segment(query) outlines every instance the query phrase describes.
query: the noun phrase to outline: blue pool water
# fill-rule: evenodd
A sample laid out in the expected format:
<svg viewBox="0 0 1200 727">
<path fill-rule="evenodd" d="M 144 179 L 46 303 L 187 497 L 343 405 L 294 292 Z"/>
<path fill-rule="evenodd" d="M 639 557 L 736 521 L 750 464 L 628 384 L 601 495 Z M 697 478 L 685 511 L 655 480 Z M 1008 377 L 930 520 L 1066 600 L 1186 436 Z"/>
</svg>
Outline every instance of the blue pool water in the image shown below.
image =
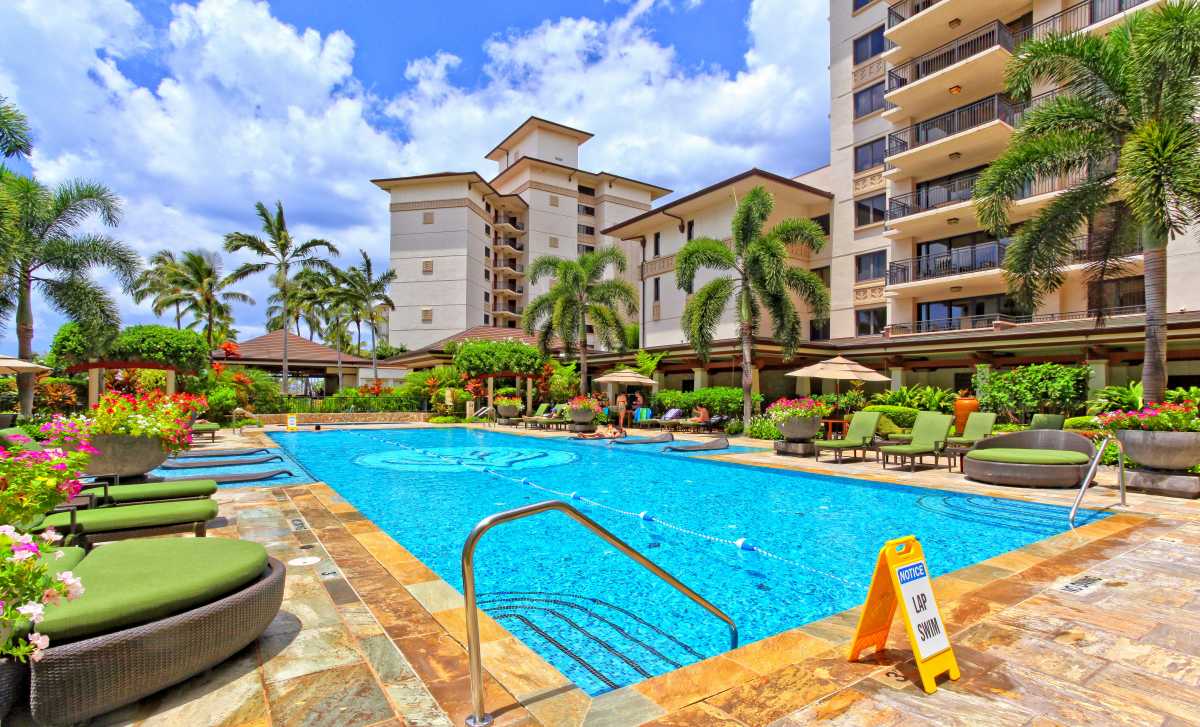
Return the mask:
<svg viewBox="0 0 1200 727">
<path fill-rule="evenodd" d="M 492 513 L 551 498 L 566 499 L 734 617 L 743 645 L 858 605 L 863 601 L 878 550 L 886 540 L 913 533 L 921 540 L 934 576 L 955 570 L 1066 530 L 1066 508 L 851 479 L 746 466 L 658 453 L 660 446 L 620 447 L 463 429 L 281 432 L 270 435 L 314 476 L 327 484 L 460 591 L 460 549 L 473 524 Z M 729 635 L 723 624 L 562 514 L 548 513 L 497 527 L 481 540 L 475 559 L 480 606 L 589 693 L 598 694 L 727 650 Z M 1084 523 L 1107 515 L 1088 510 L 1079 514 Z M 734 544 L 743 538 L 759 550 L 747 551 Z"/>
</svg>

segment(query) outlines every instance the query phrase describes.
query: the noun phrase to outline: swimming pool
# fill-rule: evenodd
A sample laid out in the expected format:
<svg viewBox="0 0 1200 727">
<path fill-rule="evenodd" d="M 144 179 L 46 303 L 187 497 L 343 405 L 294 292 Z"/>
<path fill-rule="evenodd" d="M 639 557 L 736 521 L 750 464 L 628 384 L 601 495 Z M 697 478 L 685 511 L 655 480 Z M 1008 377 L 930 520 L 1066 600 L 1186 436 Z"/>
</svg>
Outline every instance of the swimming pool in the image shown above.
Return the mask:
<svg viewBox="0 0 1200 727">
<path fill-rule="evenodd" d="M 324 482 L 461 592 L 459 553 L 474 523 L 496 512 L 551 498 L 566 499 L 734 617 L 743 645 L 858 605 L 863 602 L 878 550 L 886 540 L 913 533 L 921 540 L 933 575 L 949 572 L 1067 530 L 1066 508 L 860 480 L 754 467 L 658 453 L 659 446 L 620 447 L 455 428 L 274 433 L 272 437 L 313 475 Z M 475 560 L 479 606 L 591 695 L 599 694 L 728 650 L 728 633 L 722 623 L 558 512 L 499 526 L 480 541 Z M 1105 513 L 1082 511 L 1078 523 L 1106 517 Z"/>
</svg>

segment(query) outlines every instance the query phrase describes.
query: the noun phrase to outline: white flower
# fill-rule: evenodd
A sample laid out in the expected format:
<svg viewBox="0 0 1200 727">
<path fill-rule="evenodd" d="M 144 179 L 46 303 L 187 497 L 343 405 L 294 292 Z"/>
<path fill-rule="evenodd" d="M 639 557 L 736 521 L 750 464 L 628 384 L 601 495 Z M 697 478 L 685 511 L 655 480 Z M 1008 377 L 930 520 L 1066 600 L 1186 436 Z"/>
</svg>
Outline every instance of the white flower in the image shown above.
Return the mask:
<svg viewBox="0 0 1200 727">
<path fill-rule="evenodd" d="M 67 599 L 73 600 L 82 596 L 85 591 L 84 587 L 80 579 L 74 576 L 71 571 L 62 571 L 56 577 L 56 579 L 66 585 L 68 589 Z"/>
<path fill-rule="evenodd" d="M 64 537 L 58 533 L 52 528 L 49 528 L 41 534 L 41 538 L 48 543 L 57 543 Z"/>
<path fill-rule="evenodd" d="M 6 524 L 7 525 L 0 525 L 0 535 L 11 537 L 16 536 L 16 531 L 14 527 Z"/>
<path fill-rule="evenodd" d="M 15 609 L 29 619 L 32 623 L 36 624 L 42 621 L 44 613 L 44 607 L 41 603 L 29 602 Z"/>
<path fill-rule="evenodd" d="M 20 562 L 33 557 L 34 553 L 27 550 L 23 550 L 19 551 L 16 551 L 7 559 L 12 562 Z"/>
<path fill-rule="evenodd" d="M 48 636 L 35 632 L 28 635 L 28 642 L 36 648 L 34 649 L 43 650 L 49 647 L 49 640 Z"/>
</svg>

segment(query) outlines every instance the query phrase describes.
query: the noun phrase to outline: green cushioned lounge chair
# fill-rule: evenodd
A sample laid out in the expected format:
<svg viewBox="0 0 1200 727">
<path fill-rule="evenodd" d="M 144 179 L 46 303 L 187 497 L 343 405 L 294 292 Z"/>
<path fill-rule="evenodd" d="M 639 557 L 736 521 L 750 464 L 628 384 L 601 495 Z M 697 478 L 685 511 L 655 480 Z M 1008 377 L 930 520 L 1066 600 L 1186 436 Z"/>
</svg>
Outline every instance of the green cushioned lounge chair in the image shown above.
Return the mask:
<svg viewBox="0 0 1200 727">
<path fill-rule="evenodd" d="M 81 492 L 94 496 L 98 504 L 129 504 L 143 502 L 207 498 L 217 491 L 217 481 L 210 479 L 197 479 L 111 485 L 107 483 L 87 486 Z"/>
<path fill-rule="evenodd" d="M 891 441 L 903 443 L 911 443 L 913 438 L 913 431 L 907 432 L 898 432 L 887 435 L 886 438 Z M 931 413 L 940 413 L 938 412 L 928 412 Z M 953 421 L 950 425 L 953 426 Z M 915 428 L 915 421 L 914 423 L 914 430 Z M 950 431 L 948 428 L 948 434 Z M 964 436 L 965 434 L 965 428 L 964 430 Z"/>
<path fill-rule="evenodd" d="M 210 498 L 105 506 L 92 509 L 76 509 L 48 514 L 33 530 L 38 532 L 52 527 L 66 536 L 69 542 L 87 549 L 96 542 L 148 535 L 190 532 L 199 537 L 206 535 L 206 523 L 217 516 L 218 504 Z"/>
<path fill-rule="evenodd" d="M 134 702 L 206 670 L 229 658 L 259 637 L 279 612 L 284 588 L 284 565 L 268 556 L 262 545 L 242 540 L 171 538 L 115 543 L 86 553 L 68 553 L 75 560 L 70 569 L 84 583 L 86 591 L 80 598 L 48 607 L 38 630 L 52 640 L 40 661 L 29 664 L 29 710 L 36 724 L 74 724 Z"/>
<path fill-rule="evenodd" d="M 835 461 L 841 463 L 844 451 L 849 451 L 855 455 L 860 449 L 864 457 L 874 440 L 876 430 L 881 416 L 881 412 L 873 412 L 859 411 L 854 414 L 845 437 L 839 440 L 835 439 L 815 439 L 811 441 L 814 446 L 814 457 L 818 461 L 822 449 L 832 450 L 835 455 Z"/>
<path fill-rule="evenodd" d="M 191 429 L 193 435 L 208 434 L 211 441 L 215 442 L 215 437 L 221 428 L 220 424 L 212 422 L 201 422 L 192 424 Z"/>
<path fill-rule="evenodd" d="M 1034 415 L 1031 420 L 1030 427 L 1031 430 L 1062 430 L 1065 422 L 1065 416 L 1057 414 L 1050 414 L 1040 413 Z"/>
<path fill-rule="evenodd" d="M 527 429 L 538 420 L 544 417 L 550 406 L 548 402 L 542 402 L 531 416 L 523 416 L 520 421 Z"/>
<path fill-rule="evenodd" d="M 902 465 L 906 459 L 909 463 L 910 472 L 915 472 L 916 462 L 931 454 L 936 467 L 940 453 L 945 446 L 949 429 L 953 421 L 953 415 L 930 412 L 920 412 L 915 420 L 912 432 L 912 440 L 909 444 L 887 445 L 879 447 L 879 451 L 882 456 L 882 464 L 886 468 L 889 458 L 897 458 Z"/>
<path fill-rule="evenodd" d="M 961 436 L 952 436 L 947 439 L 947 444 L 959 446 L 973 445 L 979 441 L 991 435 L 997 415 L 993 413 L 976 411 L 969 414 Z"/>
<path fill-rule="evenodd" d="M 1087 475 L 1093 458 L 1097 456 L 1096 446 L 1091 440 L 1076 433 L 1054 430 L 1039 429 L 1022 431 L 986 438 L 975 445 L 964 457 L 964 473 L 968 479 L 987 483 L 1014 486 L 1077 489 Z"/>
</svg>

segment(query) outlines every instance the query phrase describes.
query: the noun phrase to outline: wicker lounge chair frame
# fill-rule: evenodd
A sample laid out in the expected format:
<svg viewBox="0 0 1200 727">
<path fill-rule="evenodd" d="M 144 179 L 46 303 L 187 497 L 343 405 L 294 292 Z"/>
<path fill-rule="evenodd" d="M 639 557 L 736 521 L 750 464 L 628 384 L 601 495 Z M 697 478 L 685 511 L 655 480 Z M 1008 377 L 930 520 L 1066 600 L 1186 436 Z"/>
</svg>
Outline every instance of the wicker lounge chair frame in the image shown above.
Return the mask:
<svg viewBox="0 0 1200 727">
<path fill-rule="evenodd" d="M 1028 464 L 981 461 L 965 457 L 964 462 L 964 474 L 969 479 L 992 484 L 1022 487 L 1065 488 L 1077 488 L 1089 470 L 1089 464 Z M 975 445 L 975 449 L 1008 448 L 1075 451 L 1088 455 L 1089 460 L 1095 455 L 1096 447 L 1089 439 L 1076 433 L 1049 429 L 1040 429 L 1002 434 L 984 439 Z"/>
<path fill-rule="evenodd" d="M 279 454 L 269 454 L 263 456 L 245 459 L 237 459 L 209 462 L 173 462 L 169 460 L 159 466 L 163 469 L 168 469 L 172 470 L 181 469 L 207 468 L 252 465 L 260 464 L 278 460 L 282 462 L 284 458 Z"/>
<path fill-rule="evenodd" d="M 81 530 L 76 518 L 76 513 L 80 508 L 72 506 L 58 507 L 54 512 L 70 511 L 71 516 L 67 531 L 63 534 L 63 543 L 80 547 L 89 550 L 98 543 L 115 541 L 138 537 L 146 537 L 162 535 L 191 534 L 195 537 L 207 537 L 207 521 L 197 521 L 178 523 L 170 525 L 128 528 L 89 532 Z M 136 503 L 124 503 L 120 505 L 113 505 L 107 507 L 119 507 Z"/>
<path fill-rule="evenodd" d="M 168 463 L 174 460 L 187 459 L 206 457 L 236 457 L 249 456 L 269 452 L 269 448 L 261 447 L 259 448 L 227 449 L 217 450 L 198 450 L 183 452 L 175 455 L 167 460 Z"/>
<path fill-rule="evenodd" d="M 729 442 L 727 438 L 723 436 L 718 436 L 703 442 L 691 444 L 685 444 L 669 445 L 663 448 L 662 451 L 690 452 L 693 451 L 705 451 L 725 449 L 729 448 Z"/>
<path fill-rule="evenodd" d="M 272 557 L 260 578 L 239 590 L 216 601 L 170 617 L 111 633 L 54 646 L 44 651 L 42 660 L 31 665 L 29 697 L 30 713 L 38 724 L 73 724 L 126 705 L 185 680 L 228 659 L 260 636 L 279 612 L 284 592 L 285 566 Z"/>
<path fill-rule="evenodd" d="M 669 432 L 659 434 L 647 437 L 642 437 L 631 439 L 619 439 L 613 440 L 614 444 L 631 445 L 656 444 L 665 443 L 674 441 L 674 435 Z"/>
</svg>

